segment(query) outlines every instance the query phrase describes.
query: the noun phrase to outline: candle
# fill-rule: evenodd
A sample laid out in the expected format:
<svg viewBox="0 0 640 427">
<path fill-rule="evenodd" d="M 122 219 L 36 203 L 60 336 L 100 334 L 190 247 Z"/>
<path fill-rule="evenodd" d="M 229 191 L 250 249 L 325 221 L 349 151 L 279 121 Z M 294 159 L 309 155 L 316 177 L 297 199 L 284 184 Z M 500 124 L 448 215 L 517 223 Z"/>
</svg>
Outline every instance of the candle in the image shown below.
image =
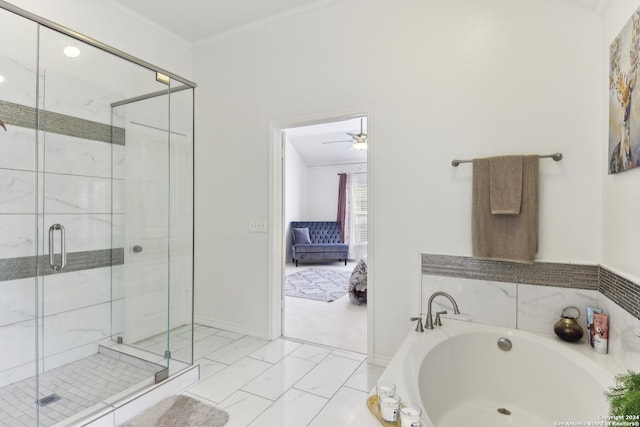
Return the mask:
<svg viewBox="0 0 640 427">
<path fill-rule="evenodd" d="M 395 422 L 397 419 L 401 399 L 398 395 L 386 393 L 381 396 L 379 401 L 380 407 L 381 416 L 385 421 Z"/>
<path fill-rule="evenodd" d="M 401 427 L 420 427 L 420 421 L 421 409 L 417 405 L 410 403 L 406 403 L 401 406 L 400 411 L 400 415 Z"/>
<path fill-rule="evenodd" d="M 381 396 L 386 393 L 391 394 L 395 393 L 396 388 L 395 384 L 389 381 L 387 381 L 381 380 L 376 383 L 376 392 L 378 397 L 378 401 L 380 401 Z"/>
</svg>

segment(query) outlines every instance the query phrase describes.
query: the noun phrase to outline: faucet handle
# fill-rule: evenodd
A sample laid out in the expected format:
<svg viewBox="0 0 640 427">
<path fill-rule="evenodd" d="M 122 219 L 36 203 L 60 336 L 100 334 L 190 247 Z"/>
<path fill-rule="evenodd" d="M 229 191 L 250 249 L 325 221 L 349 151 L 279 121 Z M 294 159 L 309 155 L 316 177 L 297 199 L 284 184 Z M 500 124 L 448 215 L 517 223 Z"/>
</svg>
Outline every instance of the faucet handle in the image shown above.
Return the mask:
<svg viewBox="0 0 640 427">
<path fill-rule="evenodd" d="M 442 324 L 440 316 L 442 314 L 447 314 L 447 311 L 439 311 L 441 312 L 436 312 L 435 322 L 434 325 L 437 326 L 442 326 Z"/>
<path fill-rule="evenodd" d="M 416 326 L 415 331 L 420 332 L 424 332 L 424 330 L 421 316 L 417 317 L 411 317 L 410 320 L 413 321 L 417 321 L 417 325 Z"/>
</svg>

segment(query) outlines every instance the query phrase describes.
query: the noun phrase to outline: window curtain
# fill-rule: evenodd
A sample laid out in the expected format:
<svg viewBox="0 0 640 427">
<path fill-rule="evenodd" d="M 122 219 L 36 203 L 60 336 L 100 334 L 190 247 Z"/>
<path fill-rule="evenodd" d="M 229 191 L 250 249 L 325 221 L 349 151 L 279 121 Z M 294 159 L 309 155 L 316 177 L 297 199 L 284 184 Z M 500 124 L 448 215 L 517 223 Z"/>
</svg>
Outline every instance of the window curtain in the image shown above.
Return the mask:
<svg viewBox="0 0 640 427">
<path fill-rule="evenodd" d="M 351 178 L 350 174 L 344 173 L 339 174 L 338 205 L 338 210 L 337 219 L 340 223 L 342 236 L 343 236 L 343 242 L 349 244 L 349 250 L 351 253 L 351 248 L 350 239 L 352 202 L 351 193 Z"/>
</svg>

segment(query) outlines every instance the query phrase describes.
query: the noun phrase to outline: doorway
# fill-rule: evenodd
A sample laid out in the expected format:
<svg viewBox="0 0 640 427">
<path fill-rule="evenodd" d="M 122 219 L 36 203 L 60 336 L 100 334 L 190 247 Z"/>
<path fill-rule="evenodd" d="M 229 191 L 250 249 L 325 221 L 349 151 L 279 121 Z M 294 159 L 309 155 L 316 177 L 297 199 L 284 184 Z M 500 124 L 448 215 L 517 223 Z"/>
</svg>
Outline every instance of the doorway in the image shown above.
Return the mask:
<svg viewBox="0 0 640 427">
<path fill-rule="evenodd" d="M 282 294 L 282 336 L 360 353 L 367 353 L 367 307 L 366 292 L 356 292 L 350 279 L 355 269 L 366 272 L 368 265 L 368 180 L 367 119 L 366 114 L 344 119 L 331 119 L 303 125 L 284 128 L 282 133 L 283 149 L 282 179 L 283 197 L 282 234 L 283 250 L 281 290 Z M 341 233 L 343 242 L 348 245 L 348 259 L 295 260 L 292 251 L 292 224 L 296 221 L 343 223 Z M 338 222 L 338 206 L 342 202 L 344 213 Z"/>
</svg>

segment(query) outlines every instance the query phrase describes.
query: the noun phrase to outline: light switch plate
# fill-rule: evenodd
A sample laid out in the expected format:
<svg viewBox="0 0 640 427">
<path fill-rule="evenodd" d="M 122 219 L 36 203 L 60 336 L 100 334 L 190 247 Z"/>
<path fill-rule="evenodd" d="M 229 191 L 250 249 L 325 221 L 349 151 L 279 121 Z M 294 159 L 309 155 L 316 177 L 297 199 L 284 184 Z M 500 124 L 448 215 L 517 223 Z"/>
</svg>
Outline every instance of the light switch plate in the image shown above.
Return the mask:
<svg viewBox="0 0 640 427">
<path fill-rule="evenodd" d="M 249 230 L 250 232 L 261 233 L 266 233 L 267 231 L 267 220 L 265 219 L 253 219 L 249 221 Z"/>
</svg>

